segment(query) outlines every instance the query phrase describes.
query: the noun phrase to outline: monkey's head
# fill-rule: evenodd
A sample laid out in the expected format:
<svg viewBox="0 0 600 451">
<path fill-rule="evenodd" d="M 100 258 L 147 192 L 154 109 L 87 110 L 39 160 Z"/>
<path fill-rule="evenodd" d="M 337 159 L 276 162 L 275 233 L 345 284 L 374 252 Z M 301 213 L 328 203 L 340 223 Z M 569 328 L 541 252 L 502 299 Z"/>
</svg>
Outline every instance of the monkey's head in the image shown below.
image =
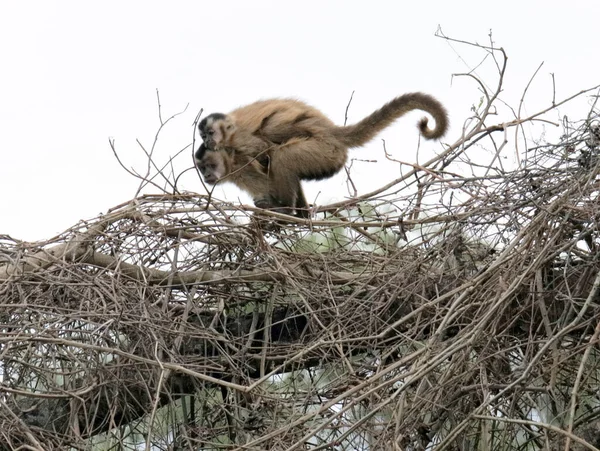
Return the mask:
<svg viewBox="0 0 600 451">
<path fill-rule="evenodd" d="M 221 113 L 213 113 L 201 120 L 198 126 L 201 137 L 209 150 L 219 150 L 229 141 L 236 129 L 235 123 L 232 117 Z"/>
<path fill-rule="evenodd" d="M 205 182 L 212 185 L 217 183 L 222 178 L 228 174 L 228 167 L 223 153 L 218 151 L 209 150 L 203 142 L 195 153 L 195 162 Z"/>
</svg>

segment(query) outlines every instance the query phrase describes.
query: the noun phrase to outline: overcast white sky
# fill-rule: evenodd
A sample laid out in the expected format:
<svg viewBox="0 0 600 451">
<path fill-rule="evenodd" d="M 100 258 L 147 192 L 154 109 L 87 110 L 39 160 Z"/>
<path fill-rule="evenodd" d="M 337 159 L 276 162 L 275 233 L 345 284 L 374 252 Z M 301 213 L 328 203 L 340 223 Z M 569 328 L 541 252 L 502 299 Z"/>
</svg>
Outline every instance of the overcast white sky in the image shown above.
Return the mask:
<svg viewBox="0 0 600 451">
<path fill-rule="evenodd" d="M 357 121 L 398 94 L 417 90 L 433 94 L 448 106 L 454 128 L 447 141 L 453 143 L 472 104 L 478 102 L 477 86 L 465 78 L 453 79 L 451 74 L 469 71 L 484 54 L 434 37 L 438 24 L 450 37 L 487 44 L 490 28 L 495 42 L 509 53 L 509 66 L 503 99 L 515 105 L 528 81 L 541 62 L 545 62 L 528 97 L 526 107 L 531 113 L 549 104 L 552 93 L 549 73 L 555 73 L 558 99 L 600 82 L 598 53 L 599 0 L 563 2 L 541 1 L 324 1 L 121 1 L 0 1 L 0 188 L 0 233 L 26 240 L 47 239 L 83 219 L 91 218 L 132 197 L 138 183 L 118 166 L 107 141 L 114 137 L 119 153 L 127 166 L 143 171 L 147 162 L 135 139 L 150 147 L 158 127 L 156 89 L 160 90 L 163 118 L 189 108 L 167 128 L 156 150 L 156 162 L 163 163 L 192 141 L 192 123 L 198 110 L 225 112 L 258 99 L 279 96 L 297 97 L 317 107 L 341 124 L 350 94 L 355 91 L 348 121 Z M 353 177 L 362 194 L 391 180 L 399 171 L 384 160 L 380 140 L 364 149 L 350 151 L 352 157 L 379 160 L 362 165 Z M 415 161 L 418 135 L 415 126 L 420 113 L 403 119 L 380 135 L 397 158 Z M 307 185 L 307 198 L 320 204 L 346 194 L 342 178 Z M 204 192 L 196 174 L 190 171 L 181 181 L 180 189 Z M 191 165 L 191 149 L 178 160 L 178 171 Z M 236 200 L 240 192 L 227 186 L 219 197 Z M 425 150 L 439 150 L 440 143 L 426 144 Z M 572 114 L 586 115 L 584 105 Z"/>
</svg>

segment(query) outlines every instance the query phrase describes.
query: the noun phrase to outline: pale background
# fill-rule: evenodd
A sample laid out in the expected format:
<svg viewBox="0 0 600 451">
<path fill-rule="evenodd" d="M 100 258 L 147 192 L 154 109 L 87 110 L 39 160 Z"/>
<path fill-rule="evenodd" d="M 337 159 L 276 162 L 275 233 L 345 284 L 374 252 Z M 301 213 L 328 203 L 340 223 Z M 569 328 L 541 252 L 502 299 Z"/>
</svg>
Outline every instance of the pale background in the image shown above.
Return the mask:
<svg viewBox="0 0 600 451">
<path fill-rule="evenodd" d="M 0 1 L 0 189 L 0 233 L 28 241 L 49 238 L 86 218 L 91 218 L 134 196 L 138 182 L 120 168 L 107 142 L 112 137 L 125 164 L 143 173 L 147 160 L 135 140 L 150 148 L 159 125 L 155 90 L 160 91 L 163 119 L 188 107 L 186 112 L 168 125 L 154 154 L 159 165 L 192 142 L 192 123 L 199 110 L 224 112 L 258 99 L 279 96 L 296 97 L 316 106 L 341 125 L 350 95 L 355 91 L 348 122 L 355 122 L 398 94 L 417 90 L 433 94 L 448 106 L 453 127 L 445 142 L 455 142 L 472 105 L 480 99 L 475 83 L 451 75 L 471 70 L 482 60 L 483 52 L 434 37 L 438 26 L 450 37 L 487 44 L 492 29 L 494 42 L 506 50 L 510 60 L 502 99 L 515 106 L 540 63 L 544 63 L 527 95 L 525 109 L 530 114 L 549 105 L 552 98 L 551 73 L 555 74 L 557 100 L 600 83 L 599 0 L 563 2 L 537 1 L 441 1 L 419 2 L 381 1 L 157 1 Z M 360 194 L 381 186 L 399 174 L 399 166 L 385 161 L 380 138 L 365 148 L 351 151 L 351 157 L 378 161 L 353 164 L 352 175 Z M 423 143 L 417 154 L 418 134 L 414 126 L 421 115 L 415 112 L 380 135 L 397 159 L 419 162 L 441 148 L 441 143 Z M 331 180 L 305 184 L 308 200 L 322 204 L 349 195 L 343 174 Z M 553 121 L 565 113 L 581 119 L 587 114 L 586 101 L 549 115 Z M 205 192 L 194 171 L 181 178 L 180 190 Z M 230 185 L 216 192 L 217 197 L 250 202 Z M 190 147 L 176 161 L 176 172 L 192 165 Z M 496 80 L 490 64 L 477 70 L 492 85 Z M 498 122 L 514 118 L 500 113 Z"/>
</svg>

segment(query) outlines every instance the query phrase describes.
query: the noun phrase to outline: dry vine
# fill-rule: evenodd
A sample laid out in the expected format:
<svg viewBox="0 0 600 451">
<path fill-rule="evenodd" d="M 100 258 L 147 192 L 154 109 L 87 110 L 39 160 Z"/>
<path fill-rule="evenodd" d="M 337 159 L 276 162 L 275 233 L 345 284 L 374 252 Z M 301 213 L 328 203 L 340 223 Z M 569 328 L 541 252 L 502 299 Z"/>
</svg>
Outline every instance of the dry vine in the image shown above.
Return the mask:
<svg viewBox="0 0 600 451">
<path fill-rule="evenodd" d="M 499 165 L 511 132 L 558 105 L 528 117 L 487 126 L 502 86 L 506 61 L 503 50 L 485 48 L 491 58 L 498 58 L 498 85 L 492 93 L 479 81 L 485 100 L 460 138 L 431 161 L 411 168 L 404 176 L 359 199 L 325 207 L 309 222 L 221 203 L 197 194 L 142 195 L 98 218 L 79 224 L 50 242 L 33 245 L 4 237 L 0 242 L 0 356 L 2 378 L 0 404 L 0 449 L 108 449 L 118 443 L 125 448 L 141 441 L 158 449 L 405 449 L 598 449 L 600 445 L 600 359 L 598 353 L 600 268 L 598 253 L 600 117 L 594 100 L 587 119 L 567 124 L 561 141 L 529 147 L 514 171 Z M 471 176 L 458 175 L 472 147 L 486 144 L 493 150 L 492 162 L 481 168 L 471 163 Z M 148 182 L 153 167 L 166 178 L 153 162 L 142 179 Z"/>
</svg>

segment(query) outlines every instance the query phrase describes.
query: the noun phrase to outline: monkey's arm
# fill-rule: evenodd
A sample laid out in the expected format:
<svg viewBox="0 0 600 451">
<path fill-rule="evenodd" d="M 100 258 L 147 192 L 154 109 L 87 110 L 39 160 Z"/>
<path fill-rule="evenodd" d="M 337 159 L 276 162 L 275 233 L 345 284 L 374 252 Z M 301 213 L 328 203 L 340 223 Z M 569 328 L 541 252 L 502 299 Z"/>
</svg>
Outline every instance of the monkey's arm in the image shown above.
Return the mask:
<svg viewBox="0 0 600 451">
<path fill-rule="evenodd" d="M 310 218 L 310 213 L 309 206 L 306 200 L 306 198 L 301 185 L 301 181 L 298 180 L 297 192 L 296 207 L 296 215 L 303 218 Z"/>
<path fill-rule="evenodd" d="M 313 136 L 311 132 L 301 127 L 290 124 L 286 124 L 272 130 L 261 130 L 255 135 L 266 142 L 276 145 L 284 144 L 295 138 L 310 138 Z"/>
<path fill-rule="evenodd" d="M 280 145 L 286 143 L 295 138 L 305 139 L 312 138 L 317 130 L 314 125 L 315 118 L 307 113 L 303 113 L 287 118 L 283 118 L 276 112 L 262 119 L 260 126 L 251 134 L 271 144 Z"/>
</svg>

